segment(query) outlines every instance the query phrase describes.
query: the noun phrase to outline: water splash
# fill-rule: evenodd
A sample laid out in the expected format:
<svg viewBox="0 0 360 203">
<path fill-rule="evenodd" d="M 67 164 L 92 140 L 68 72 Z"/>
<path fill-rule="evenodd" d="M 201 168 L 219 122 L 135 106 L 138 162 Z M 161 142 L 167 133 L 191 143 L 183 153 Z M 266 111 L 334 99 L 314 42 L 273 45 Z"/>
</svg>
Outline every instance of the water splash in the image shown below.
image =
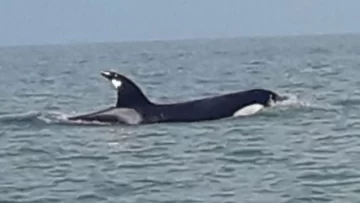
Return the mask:
<svg viewBox="0 0 360 203">
<path fill-rule="evenodd" d="M 310 101 L 306 101 L 301 99 L 296 95 L 292 94 L 283 94 L 281 95 L 285 97 L 288 99 L 283 100 L 272 105 L 275 107 L 309 107 L 313 105 Z"/>
<path fill-rule="evenodd" d="M 297 95 L 289 93 L 287 94 L 280 94 L 288 98 L 284 100 L 279 102 L 273 103 L 272 104 L 271 112 L 275 112 L 279 113 L 280 112 L 292 112 L 294 111 L 306 113 L 304 112 L 313 112 L 315 111 L 332 113 L 336 113 L 340 110 L 337 107 L 328 103 L 325 103 L 321 101 L 320 102 L 315 99 L 307 98 L 301 98 Z M 283 114 L 282 113 L 279 115 L 281 116 Z"/>
</svg>

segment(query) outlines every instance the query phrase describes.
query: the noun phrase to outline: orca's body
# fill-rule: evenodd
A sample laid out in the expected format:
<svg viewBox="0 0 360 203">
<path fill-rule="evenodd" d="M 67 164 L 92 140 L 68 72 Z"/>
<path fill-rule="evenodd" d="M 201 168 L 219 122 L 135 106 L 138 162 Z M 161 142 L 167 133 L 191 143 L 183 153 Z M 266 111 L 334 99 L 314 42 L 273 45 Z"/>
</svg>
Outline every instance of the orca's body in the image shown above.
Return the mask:
<svg viewBox="0 0 360 203">
<path fill-rule="evenodd" d="M 280 101 L 286 99 L 271 91 L 262 89 L 255 89 L 206 98 L 186 102 L 167 104 L 156 104 L 149 101 L 136 84 L 126 77 L 115 72 L 102 72 L 103 76 L 109 79 L 117 90 L 118 94 L 118 98 L 116 106 L 100 111 L 88 114 L 67 118 L 71 120 L 96 121 L 103 122 L 131 124 L 145 124 L 154 123 L 177 122 L 191 122 L 213 120 L 234 116 L 244 116 L 253 114 L 266 107 L 270 106 L 272 102 Z"/>
</svg>

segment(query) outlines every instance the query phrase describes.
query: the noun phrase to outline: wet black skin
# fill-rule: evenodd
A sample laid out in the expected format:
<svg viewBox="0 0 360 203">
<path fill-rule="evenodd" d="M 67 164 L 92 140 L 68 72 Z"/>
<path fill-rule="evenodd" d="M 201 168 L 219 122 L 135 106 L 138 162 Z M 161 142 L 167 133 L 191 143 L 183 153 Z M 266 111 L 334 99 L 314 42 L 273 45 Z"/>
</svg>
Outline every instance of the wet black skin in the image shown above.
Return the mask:
<svg viewBox="0 0 360 203">
<path fill-rule="evenodd" d="M 269 106 L 271 101 L 275 102 L 284 100 L 287 97 L 282 97 L 272 91 L 264 89 L 254 89 L 230 93 L 217 96 L 188 101 L 179 103 L 159 104 L 151 102 L 145 95 L 141 89 L 131 80 L 125 76 L 112 71 L 107 71 L 100 74 L 110 81 L 115 80 L 121 81 L 121 86 L 116 88 L 117 94 L 117 101 L 115 106 L 110 108 L 89 114 L 82 115 L 68 118 L 71 120 L 75 120 L 94 121 L 116 123 L 135 124 L 164 123 L 167 122 L 192 122 L 221 119 L 232 116 L 237 111 L 242 108 L 252 104 L 261 104 L 265 107 Z"/>
</svg>

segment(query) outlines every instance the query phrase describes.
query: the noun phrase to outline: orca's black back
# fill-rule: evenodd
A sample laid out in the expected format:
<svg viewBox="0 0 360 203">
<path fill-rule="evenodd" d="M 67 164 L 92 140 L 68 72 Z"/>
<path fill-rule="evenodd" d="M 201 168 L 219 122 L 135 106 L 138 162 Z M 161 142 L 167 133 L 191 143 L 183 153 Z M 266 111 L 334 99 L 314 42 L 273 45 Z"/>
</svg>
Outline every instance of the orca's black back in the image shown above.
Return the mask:
<svg viewBox="0 0 360 203">
<path fill-rule="evenodd" d="M 153 105 L 138 109 L 144 117 L 144 122 L 184 122 L 206 120 L 211 120 L 223 118 L 232 116 L 236 111 L 242 108 L 255 103 L 260 104 L 267 106 L 271 97 L 276 97 L 276 94 L 270 91 L 266 90 L 258 90 L 256 89 L 243 92 L 232 93 L 224 95 L 181 103 Z"/>
</svg>

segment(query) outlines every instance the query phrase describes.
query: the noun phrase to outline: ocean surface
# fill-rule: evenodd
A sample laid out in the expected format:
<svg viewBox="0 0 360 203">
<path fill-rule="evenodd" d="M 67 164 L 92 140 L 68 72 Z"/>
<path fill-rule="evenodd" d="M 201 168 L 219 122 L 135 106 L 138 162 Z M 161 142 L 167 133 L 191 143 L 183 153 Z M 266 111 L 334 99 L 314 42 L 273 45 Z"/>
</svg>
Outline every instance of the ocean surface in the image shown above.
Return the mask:
<svg viewBox="0 0 360 203">
<path fill-rule="evenodd" d="M 287 37 L 138 42 L 4 47 L 0 48 L 0 201 L 21 203 L 92 202 L 150 203 L 171 202 L 195 203 L 199 202 L 212 203 L 228 202 L 241 203 L 280 203 L 329 202 L 354 203 L 360 201 L 360 35 L 328 35 Z M 183 101 L 253 88 L 267 88 L 288 96 L 290 99 L 252 116 L 205 122 L 160 124 L 136 126 L 114 125 L 99 123 L 73 123 L 66 120 L 67 116 L 99 110 L 115 104 L 116 94 L 110 83 L 99 74 L 104 70 L 115 70 L 132 78 L 143 90 L 151 100 L 161 103 Z"/>
</svg>

